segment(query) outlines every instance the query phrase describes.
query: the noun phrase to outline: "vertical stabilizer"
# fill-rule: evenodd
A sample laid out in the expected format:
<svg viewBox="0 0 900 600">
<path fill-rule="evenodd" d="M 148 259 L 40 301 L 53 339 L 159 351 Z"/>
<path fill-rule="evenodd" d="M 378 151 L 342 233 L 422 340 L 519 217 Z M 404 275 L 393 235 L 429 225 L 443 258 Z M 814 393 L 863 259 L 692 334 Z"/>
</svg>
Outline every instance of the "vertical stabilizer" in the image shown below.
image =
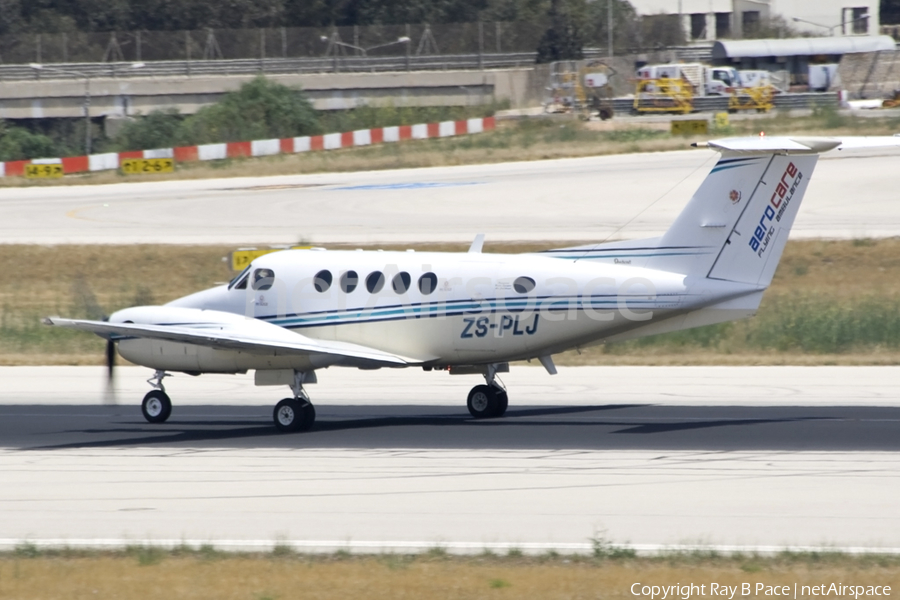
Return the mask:
<svg viewBox="0 0 900 600">
<path fill-rule="evenodd" d="M 817 161 L 818 155 L 792 156 L 777 155 L 772 157 L 770 165 L 755 194 L 734 227 L 708 274 L 711 278 L 769 286 L 774 274 Z"/>
<path fill-rule="evenodd" d="M 690 252 L 659 254 L 648 261 L 647 267 L 685 274 L 766 286 L 770 283 L 820 153 L 839 147 L 842 141 L 826 138 L 735 138 L 709 142 L 707 146 L 722 152 L 722 156 L 685 208 L 661 239 L 660 248 L 678 248 Z M 888 138 L 893 146 L 900 144 L 900 139 Z"/>
</svg>

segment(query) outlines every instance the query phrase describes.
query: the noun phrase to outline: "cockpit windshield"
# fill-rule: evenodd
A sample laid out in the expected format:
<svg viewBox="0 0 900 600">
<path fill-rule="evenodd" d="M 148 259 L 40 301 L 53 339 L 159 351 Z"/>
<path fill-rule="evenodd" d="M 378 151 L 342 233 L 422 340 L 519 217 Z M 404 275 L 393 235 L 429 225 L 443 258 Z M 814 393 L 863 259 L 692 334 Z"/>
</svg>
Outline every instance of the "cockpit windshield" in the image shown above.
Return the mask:
<svg viewBox="0 0 900 600">
<path fill-rule="evenodd" d="M 251 266 L 248 266 L 229 282 L 228 289 L 246 289 L 246 283 L 247 275 L 250 270 Z"/>
</svg>

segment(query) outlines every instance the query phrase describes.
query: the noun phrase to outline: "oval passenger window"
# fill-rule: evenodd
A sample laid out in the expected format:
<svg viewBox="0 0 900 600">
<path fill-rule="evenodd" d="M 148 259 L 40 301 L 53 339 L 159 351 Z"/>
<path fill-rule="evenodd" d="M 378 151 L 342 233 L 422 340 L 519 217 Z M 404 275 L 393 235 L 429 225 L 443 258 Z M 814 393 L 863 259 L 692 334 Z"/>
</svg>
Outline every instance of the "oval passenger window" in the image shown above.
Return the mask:
<svg viewBox="0 0 900 600">
<path fill-rule="evenodd" d="M 366 287 L 369 292 L 374 294 L 380 292 L 383 287 L 385 282 L 385 278 L 383 272 L 377 271 L 369 274 L 366 279 Z"/>
<path fill-rule="evenodd" d="M 424 295 L 429 295 L 437 289 L 437 278 L 436 274 L 432 272 L 424 273 L 419 279 L 418 284 L 419 291 Z"/>
<path fill-rule="evenodd" d="M 340 281 L 341 290 L 346 293 L 352 293 L 357 288 L 359 281 L 358 275 L 355 271 L 351 270 L 342 274 Z"/>
<path fill-rule="evenodd" d="M 519 277 L 514 281 L 513 286 L 516 292 L 520 294 L 526 294 L 532 291 L 535 286 L 535 282 L 531 277 Z"/>
<path fill-rule="evenodd" d="M 408 272 L 400 272 L 394 276 L 392 282 L 392 286 L 395 292 L 399 294 L 405 293 L 409 288 L 411 282 L 411 278 Z"/>
<path fill-rule="evenodd" d="M 315 289 L 320 293 L 328 290 L 332 284 L 333 278 L 331 272 L 328 270 L 322 270 L 316 274 L 313 281 Z"/>
</svg>

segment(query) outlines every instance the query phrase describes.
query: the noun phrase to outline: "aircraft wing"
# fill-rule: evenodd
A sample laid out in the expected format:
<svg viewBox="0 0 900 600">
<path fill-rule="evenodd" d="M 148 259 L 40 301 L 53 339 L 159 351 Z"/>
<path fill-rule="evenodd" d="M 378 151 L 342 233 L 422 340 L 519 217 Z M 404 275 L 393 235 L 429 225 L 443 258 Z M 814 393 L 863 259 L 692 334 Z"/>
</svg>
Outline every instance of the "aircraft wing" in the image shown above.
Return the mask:
<svg viewBox="0 0 900 600">
<path fill-rule="evenodd" d="M 403 366 L 419 364 L 425 360 L 401 356 L 356 344 L 338 341 L 314 339 L 260 320 L 233 315 L 221 320 L 211 320 L 213 311 L 202 311 L 204 319 L 172 324 L 151 324 L 111 322 L 48 317 L 43 320 L 45 324 L 91 332 L 108 339 L 143 338 L 190 344 L 219 349 L 239 350 L 251 353 L 267 354 L 274 351 L 279 354 L 320 355 L 336 356 L 365 361 L 384 366 Z"/>
</svg>

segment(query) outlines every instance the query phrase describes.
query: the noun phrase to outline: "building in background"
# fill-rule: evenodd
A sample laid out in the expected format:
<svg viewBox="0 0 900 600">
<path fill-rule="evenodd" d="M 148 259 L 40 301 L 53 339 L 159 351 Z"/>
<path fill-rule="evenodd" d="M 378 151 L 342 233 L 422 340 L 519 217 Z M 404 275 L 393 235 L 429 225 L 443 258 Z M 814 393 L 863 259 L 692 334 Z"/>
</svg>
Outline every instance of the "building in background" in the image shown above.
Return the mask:
<svg viewBox="0 0 900 600">
<path fill-rule="evenodd" d="M 779 20 L 803 35 L 822 36 L 856 36 L 875 35 L 879 33 L 879 2 L 874 0 L 637 0 L 629 0 L 641 17 L 660 15 L 679 16 L 685 39 L 692 41 L 710 41 L 718 39 L 739 39 L 760 37 L 761 32 L 765 34 L 773 20 Z"/>
</svg>

